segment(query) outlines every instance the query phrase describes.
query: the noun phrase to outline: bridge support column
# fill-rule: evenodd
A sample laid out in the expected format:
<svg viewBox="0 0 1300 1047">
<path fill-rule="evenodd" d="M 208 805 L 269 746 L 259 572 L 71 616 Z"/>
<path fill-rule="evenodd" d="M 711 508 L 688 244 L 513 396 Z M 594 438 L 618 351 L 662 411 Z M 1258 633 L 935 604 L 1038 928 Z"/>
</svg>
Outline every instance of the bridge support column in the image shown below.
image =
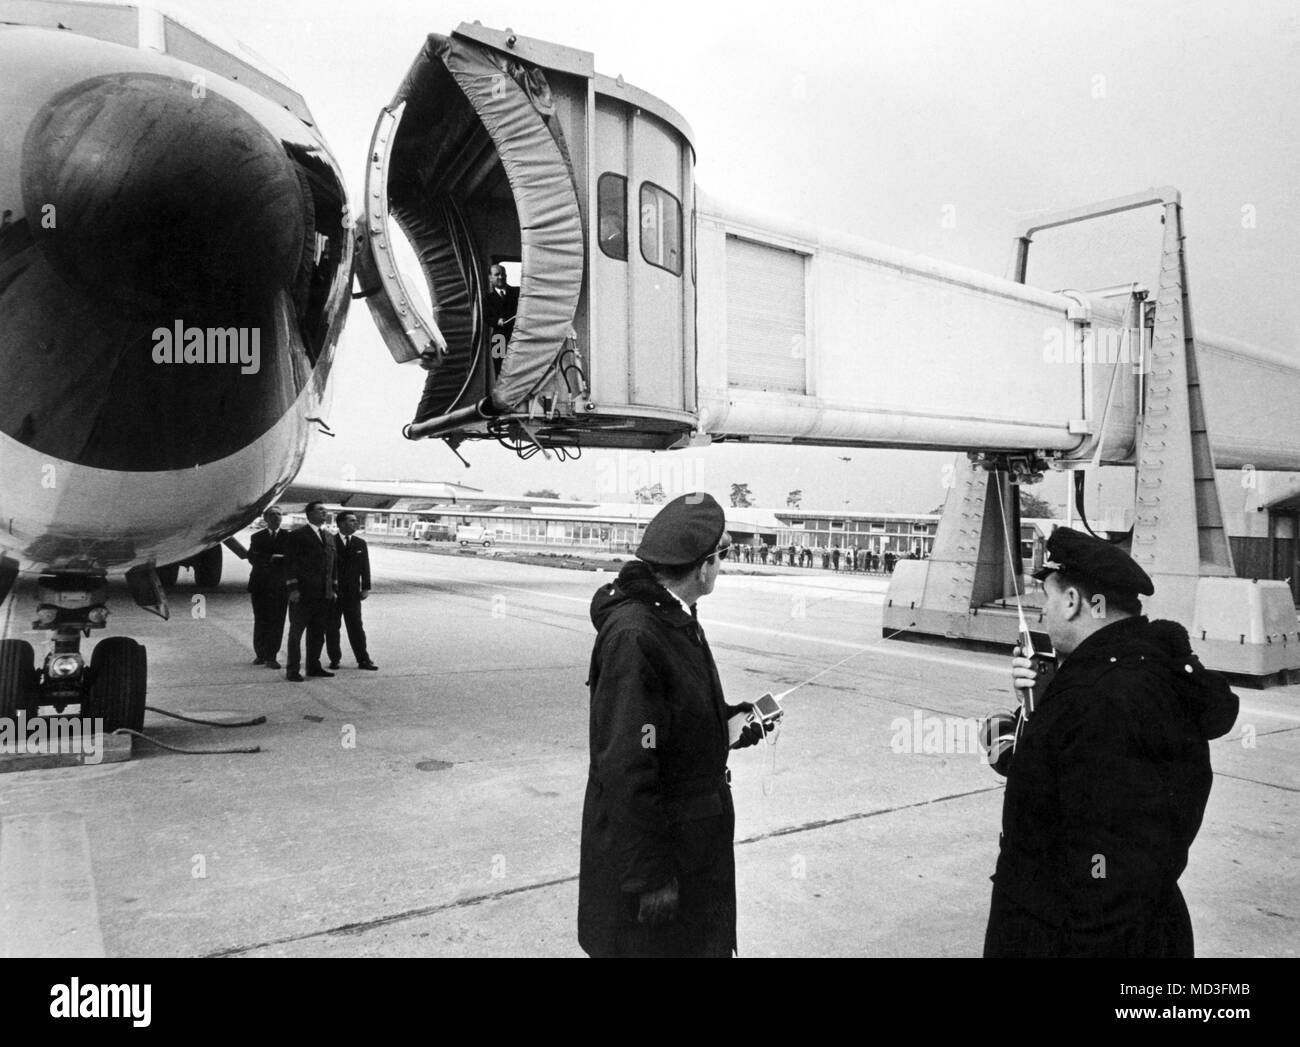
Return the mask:
<svg viewBox="0 0 1300 1047">
<path fill-rule="evenodd" d="M 1198 655 L 1210 667 L 1238 675 L 1286 680 L 1300 676 L 1300 639 L 1290 587 L 1283 581 L 1236 578 L 1222 514 L 1197 365 L 1180 205 L 1176 199 L 1164 201 L 1164 241 L 1150 355 L 1145 363 L 1143 412 L 1139 434 L 1135 517 L 1130 554 L 1152 578 L 1156 595 L 1143 601 L 1147 616 L 1173 619 L 1187 626 Z"/>
<path fill-rule="evenodd" d="M 1019 486 L 1007 471 L 983 469 L 963 455 L 958 457 L 931 555 L 927 560 L 899 560 L 895 566 L 884 610 L 883 629 L 886 635 L 902 630 L 906 639 L 1004 645 L 1016 643 L 1017 621 L 1012 603 L 1008 611 L 1007 599 L 1020 584 L 1019 525 Z"/>
<path fill-rule="evenodd" d="M 1017 240 L 1016 276 L 1024 281 L 1029 244 L 1035 231 L 1156 203 L 1164 208 L 1164 238 L 1151 351 L 1143 363 L 1143 402 L 1137 450 L 1135 522 L 1128 551 L 1153 579 L 1156 595 L 1143 601 L 1146 615 L 1176 620 L 1188 628 L 1194 649 L 1208 667 L 1261 682 L 1300 681 L 1300 634 L 1290 588 L 1285 582 L 1236 578 L 1224 525 L 1196 361 L 1179 193 L 1163 189 L 1066 213 L 1026 229 Z M 1018 487 L 1005 471 L 986 471 L 960 458 L 929 561 L 899 561 L 891 583 L 883 618 L 884 632 L 916 640 L 1011 647 L 1018 639 L 1018 619 L 1006 600 L 1014 595 L 1020 570 Z M 1026 612 L 1031 624 L 1041 616 L 1036 608 Z"/>
</svg>

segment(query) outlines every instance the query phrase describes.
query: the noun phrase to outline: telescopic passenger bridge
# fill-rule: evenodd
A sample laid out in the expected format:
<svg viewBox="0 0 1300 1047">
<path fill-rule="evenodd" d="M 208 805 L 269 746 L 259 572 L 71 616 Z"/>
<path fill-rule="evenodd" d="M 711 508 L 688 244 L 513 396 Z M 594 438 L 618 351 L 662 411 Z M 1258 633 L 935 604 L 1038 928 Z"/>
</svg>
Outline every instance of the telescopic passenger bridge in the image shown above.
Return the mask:
<svg viewBox="0 0 1300 1047">
<path fill-rule="evenodd" d="M 1123 539 L 1157 584 L 1149 612 L 1184 622 L 1207 665 L 1260 678 L 1300 671 L 1300 633 L 1287 584 L 1235 578 L 1214 479 L 1216 468 L 1300 469 L 1300 363 L 1228 338 L 1193 334 L 1180 195 L 1158 188 L 1039 221 L 1016 236 L 1016 280 L 1001 279 L 864 240 L 750 214 L 695 193 L 693 136 L 679 113 L 643 91 L 596 73 L 590 53 L 464 24 L 450 37 L 431 36 L 376 126 L 358 238 L 362 290 L 397 362 L 418 362 L 426 372 L 409 438 L 497 439 L 517 449 L 573 454 L 585 447 L 669 449 L 726 441 L 963 451 L 930 560 L 901 562 L 891 584 L 884 628 L 955 641 L 1014 643 L 1017 624 L 989 606 L 1014 592 L 1020 574 L 1016 483 L 1047 470 L 1122 465 L 1136 467 L 1135 526 Z M 1159 287 L 1098 294 L 1042 291 L 1024 285 L 1029 249 L 1036 231 L 1138 208 L 1158 209 L 1163 226 Z M 496 262 L 519 262 L 521 277 L 513 331 L 494 341 L 486 317 L 486 272 Z M 404 235 L 419 257 L 431 310 L 402 271 L 394 247 Z"/>
</svg>

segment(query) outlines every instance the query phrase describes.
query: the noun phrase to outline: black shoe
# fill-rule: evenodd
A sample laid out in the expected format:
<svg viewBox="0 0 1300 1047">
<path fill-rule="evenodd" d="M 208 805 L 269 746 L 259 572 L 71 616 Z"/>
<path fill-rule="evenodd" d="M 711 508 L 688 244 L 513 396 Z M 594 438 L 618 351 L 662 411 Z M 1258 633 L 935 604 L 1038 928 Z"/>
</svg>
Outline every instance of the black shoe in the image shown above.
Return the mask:
<svg viewBox="0 0 1300 1047">
<path fill-rule="evenodd" d="M 327 671 L 322 668 L 308 669 L 305 676 L 312 677 L 332 678 L 335 674 Z"/>
<path fill-rule="evenodd" d="M 358 668 L 363 670 L 378 671 L 379 667 L 371 661 L 368 660 L 363 662 L 358 663 Z"/>
<path fill-rule="evenodd" d="M 255 666 L 263 666 L 266 662 L 266 658 L 258 657 L 251 663 Z"/>
<path fill-rule="evenodd" d="M 304 678 L 302 674 L 295 670 L 291 670 L 286 673 L 286 680 L 293 682 L 304 682 Z"/>
<path fill-rule="evenodd" d="M 339 668 L 339 662 L 336 660 L 331 660 L 328 664 L 328 668 L 331 670 L 335 670 Z"/>
<path fill-rule="evenodd" d="M 265 667 L 270 669 L 277 670 L 283 666 L 278 661 L 273 658 L 265 661 Z"/>
</svg>

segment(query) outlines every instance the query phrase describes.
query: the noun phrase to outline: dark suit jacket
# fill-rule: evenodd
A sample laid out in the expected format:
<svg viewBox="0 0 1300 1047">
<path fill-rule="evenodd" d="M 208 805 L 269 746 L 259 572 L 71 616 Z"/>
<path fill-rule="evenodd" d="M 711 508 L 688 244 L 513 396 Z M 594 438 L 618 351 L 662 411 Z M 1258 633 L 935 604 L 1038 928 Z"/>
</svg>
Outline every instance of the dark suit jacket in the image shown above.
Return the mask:
<svg viewBox="0 0 1300 1047">
<path fill-rule="evenodd" d="M 285 589 L 288 542 L 290 532 L 281 526 L 273 535 L 269 528 L 255 532 L 250 539 L 248 553 L 251 569 L 248 585 L 248 592 L 264 592 L 281 591 Z M 275 554 L 285 555 L 286 559 L 272 562 L 271 557 Z"/>
<path fill-rule="evenodd" d="M 309 525 L 304 524 L 290 533 L 287 543 L 286 582 L 290 590 L 296 589 L 304 599 L 327 599 L 335 594 L 335 569 L 336 563 L 334 537 L 327 532 L 322 532 L 323 541 Z"/>
<path fill-rule="evenodd" d="M 349 538 L 346 548 L 341 534 L 334 537 L 336 556 L 337 589 L 340 598 L 355 598 L 363 591 L 369 591 L 371 587 L 370 569 L 367 543 L 355 534 Z"/>
<path fill-rule="evenodd" d="M 519 288 L 507 285 L 503 296 L 497 295 L 494 290 L 489 288 L 486 294 L 486 313 L 490 327 L 512 327 L 518 309 Z"/>
</svg>

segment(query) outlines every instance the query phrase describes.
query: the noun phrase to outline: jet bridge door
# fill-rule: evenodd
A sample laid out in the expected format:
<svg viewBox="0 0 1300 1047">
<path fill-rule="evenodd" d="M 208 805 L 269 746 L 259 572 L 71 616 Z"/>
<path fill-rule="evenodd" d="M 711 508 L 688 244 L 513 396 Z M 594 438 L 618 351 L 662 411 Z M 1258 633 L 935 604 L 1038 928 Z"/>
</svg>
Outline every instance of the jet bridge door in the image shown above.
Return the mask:
<svg viewBox="0 0 1300 1047">
<path fill-rule="evenodd" d="M 620 81 L 596 76 L 591 54 L 481 27 L 462 25 L 451 37 L 430 35 L 390 104 L 379 115 L 368 161 L 365 206 L 358 223 L 358 276 L 377 326 L 397 363 L 418 362 L 427 375 L 413 383 L 414 419 L 404 430 L 409 437 L 507 438 L 511 445 L 668 447 L 695 427 L 695 369 L 692 147 L 682 119 L 660 101 Z M 506 260 L 520 263 L 519 285 L 504 296 L 489 295 L 489 267 Z M 399 241 L 406 238 L 417 259 L 418 271 L 403 270 Z M 623 248 L 616 252 L 607 236 L 616 216 Z M 423 306 L 418 283 L 424 283 L 430 307 Z"/>
</svg>

